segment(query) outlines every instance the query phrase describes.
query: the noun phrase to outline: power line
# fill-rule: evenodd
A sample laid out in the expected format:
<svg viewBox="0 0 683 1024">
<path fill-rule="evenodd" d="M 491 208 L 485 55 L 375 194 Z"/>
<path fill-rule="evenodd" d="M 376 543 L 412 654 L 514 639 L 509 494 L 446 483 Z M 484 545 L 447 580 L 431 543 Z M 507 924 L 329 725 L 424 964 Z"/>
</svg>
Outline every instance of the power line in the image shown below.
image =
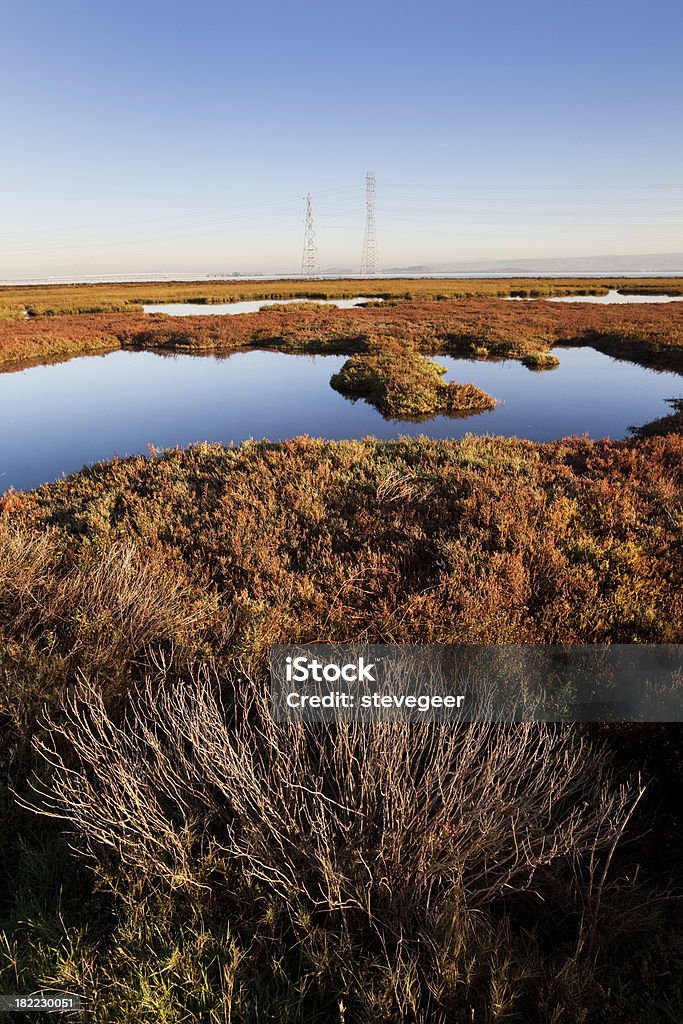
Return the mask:
<svg viewBox="0 0 683 1024">
<path fill-rule="evenodd" d="M 683 183 L 631 183 L 613 184 L 609 183 L 593 184 L 549 184 L 527 183 L 518 185 L 502 184 L 492 184 L 488 185 L 421 183 L 417 182 L 407 183 L 383 183 L 383 188 L 390 189 L 438 189 L 446 191 L 470 191 L 485 190 L 523 191 L 620 190 L 652 190 L 675 189 L 683 188 Z"/>
</svg>

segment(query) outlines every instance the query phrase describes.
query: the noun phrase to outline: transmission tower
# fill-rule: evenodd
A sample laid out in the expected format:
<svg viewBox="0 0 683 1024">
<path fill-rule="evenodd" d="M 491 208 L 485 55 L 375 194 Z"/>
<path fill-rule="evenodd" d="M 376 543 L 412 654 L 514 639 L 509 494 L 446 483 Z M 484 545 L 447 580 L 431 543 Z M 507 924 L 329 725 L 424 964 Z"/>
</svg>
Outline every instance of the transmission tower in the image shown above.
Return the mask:
<svg viewBox="0 0 683 1024">
<path fill-rule="evenodd" d="M 320 274 L 318 253 L 313 223 L 312 202 L 310 192 L 305 198 L 305 228 L 301 276 L 307 278 L 315 278 Z"/>
<path fill-rule="evenodd" d="M 374 173 L 369 171 L 366 175 L 366 221 L 360 272 L 360 276 L 375 276 L 380 273 L 379 258 L 376 236 L 375 215 L 376 182 Z"/>
</svg>

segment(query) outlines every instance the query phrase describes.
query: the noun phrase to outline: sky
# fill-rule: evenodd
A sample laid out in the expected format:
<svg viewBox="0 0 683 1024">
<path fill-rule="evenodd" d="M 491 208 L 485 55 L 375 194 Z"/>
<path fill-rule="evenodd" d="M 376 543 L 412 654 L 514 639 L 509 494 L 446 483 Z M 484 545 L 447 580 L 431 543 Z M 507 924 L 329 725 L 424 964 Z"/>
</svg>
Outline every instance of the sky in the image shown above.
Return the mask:
<svg viewBox="0 0 683 1024">
<path fill-rule="evenodd" d="M 297 271 L 301 267 L 305 194 L 311 192 L 321 267 L 358 270 L 363 240 L 365 173 L 372 169 L 377 179 L 377 237 L 382 268 L 464 260 L 675 252 L 683 251 L 683 6 L 678 2 L 495 2 L 282 0 L 246 3 L 163 0 L 59 0 L 1 0 L 0 106 L 4 141 L 0 172 L 0 278 L 139 273 L 272 273 Z"/>
</svg>

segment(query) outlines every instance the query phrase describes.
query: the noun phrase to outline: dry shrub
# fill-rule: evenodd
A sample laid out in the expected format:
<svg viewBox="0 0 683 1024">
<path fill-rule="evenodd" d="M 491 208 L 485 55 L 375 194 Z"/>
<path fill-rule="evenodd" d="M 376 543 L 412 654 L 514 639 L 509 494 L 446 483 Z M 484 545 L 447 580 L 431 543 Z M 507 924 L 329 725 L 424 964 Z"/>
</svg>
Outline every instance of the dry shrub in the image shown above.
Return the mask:
<svg viewBox="0 0 683 1024">
<path fill-rule="evenodd" d="M 33 613 L 40 595 L 49 584 L 59 557 L 59 546 L 56 533 L 30 531 L 25 528 L 12 526 L 4 520 L 0 520 L 0 616 L 2 620 L 11 616 L 15 624 L 19 624 Z"/>
<path fill-rule="evenodd" d="M 97 664 L 109 663 L 118 658 L 131 661 L 153 645 L 187 643 L 200 618 L 196 589 L 183 569 L 157 550 L 142 550 L 129 542 L 116 542 L 95 557 L 75 567 L 57 582 L 54 599 L 66 612 L 74 626 L 73 651 L 87 645 L 90 657 Z"/>
<path fill-rule="evenodd" d="M 62 534 L 53 529 L 39 534 L 0 520 L 0 631 L 25 643 L 33 639 L 58 642 L 60 653 L 84 660 L 91 670 L 130 664 L 153 647 L 187 644 L 201 622 L 205 623 L 214 603 L 192 580 L 185 567 L 158 547 L 144 548 L 129 541 L 110 541 L 103 551 L 96 546 L 84 547 L 77 558 L 68 548 Z"/>
<path fill-rule="evenodd" d="M 150 682 L 137 693 L 122 724 L 112 719 L 97 688 L 83 683 L 35 742 L 50 771 L 42 780 L 34 778 L 35 810 L 67 820 L 79 847 L 102 864 L 110 852 L 137 877 L 183 889 L 208 883 L 242 894 L 242 915 L 249 915 L 251 929 L 264 931 L 266 907 L 283 916 L 302 944 L 315 942 L 343 957 L 345 977 L 353 979 L 357 964 L 373 962 L 391 970 L 399 1005 L 423 1005 L 428 977 L 488 923 L 494 934 L 496 910 L 519 899 L 541 908 L 552 876 L 562 875 L 562 915 L 576 913 L 581 944 L 595 925 L 609 861 L 641 794 L 612 784 L 604 754 L 569 730 L 541 724 L 429 726 L 399 724 L 306 726 L 274 722 L 265 690 L 247 678 L 229 682 L 234 697 L 224 703 L 207 674 L 189 684 L 165 686 Z"/>
</svg>

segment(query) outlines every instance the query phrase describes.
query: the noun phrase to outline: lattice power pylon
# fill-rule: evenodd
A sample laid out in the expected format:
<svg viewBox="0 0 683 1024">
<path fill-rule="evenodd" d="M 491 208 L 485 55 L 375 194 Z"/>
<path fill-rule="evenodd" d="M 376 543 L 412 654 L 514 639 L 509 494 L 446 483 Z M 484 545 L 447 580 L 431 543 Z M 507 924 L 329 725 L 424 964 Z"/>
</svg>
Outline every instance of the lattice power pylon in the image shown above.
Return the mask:
<svg viewBox="0 0 683 1024">
<path fill-rule="evenodd" d="M 312 203 L 310 192 L 305 198 L 305 228 L 301 276 L 307 278 L 314 278 L 320 275 L 319 260 L 314 228 L 313 224 Z"/>
<path fill-rule="evenodd" d="M 366 221 L 360 272 L 361 276 L 373 276 L 380 274 L 379 258 L 376 235 L 375 216 L 376 183 L 374 173 L 368 172 L 366 176 Z"/>
</svg>

